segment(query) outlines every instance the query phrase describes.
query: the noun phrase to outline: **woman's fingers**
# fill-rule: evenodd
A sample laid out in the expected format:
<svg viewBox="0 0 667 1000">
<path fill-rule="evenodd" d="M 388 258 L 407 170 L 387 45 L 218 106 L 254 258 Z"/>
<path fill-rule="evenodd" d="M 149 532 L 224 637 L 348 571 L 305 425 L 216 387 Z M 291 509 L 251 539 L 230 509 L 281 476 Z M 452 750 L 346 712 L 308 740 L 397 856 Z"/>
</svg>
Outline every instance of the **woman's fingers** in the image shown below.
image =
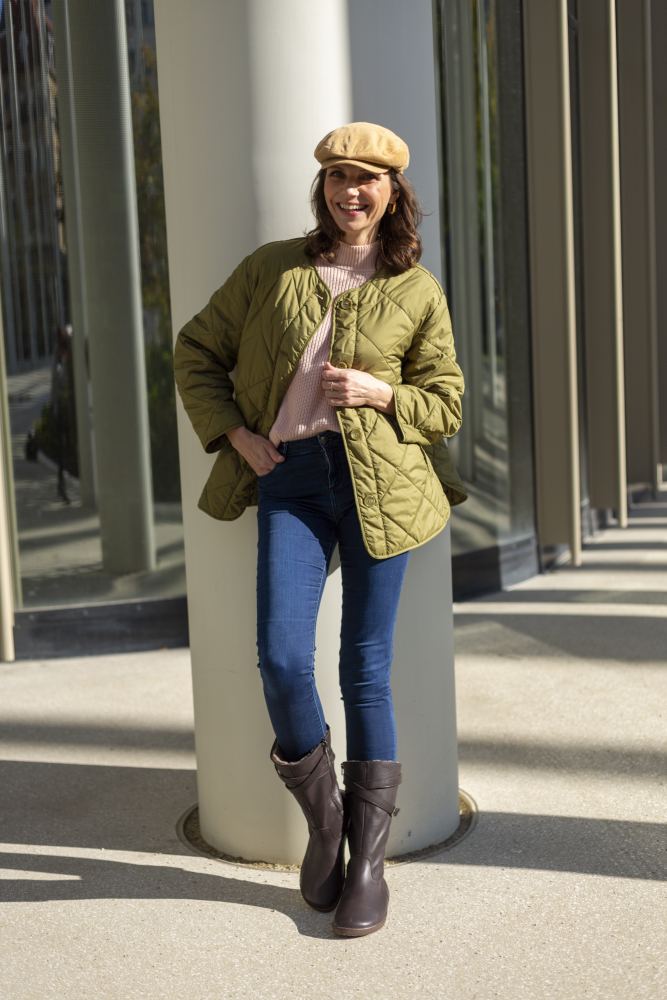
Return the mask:
<svg viewBox="0 0 667 1000">
<path fill-rule="evenodd" d="M 284 457 L 277 449 L 270 440 L 257 435 L 258 451 L 258 462 L 263 474 L 272 470 L 276 464 L 284 461 Z"/>
<path fill-rule="evenodd" d="M 265 442 L 266 448 L 269 458 L 274 462 L 278 461 L 282 461 L 284 457 L 273 444 L 269 439 L 259 439 Z"/>
<path fill-rule="evenodd" d="M 238 450 L 253 469 L 257 475 L 263 475 L 271 471 L 277 463 L 284 461 L 284 457 L 277 449 L 270 440 L 260 435 L 253 433 L 238 444 Z"/>
<path fill-rule="evenodd" d="M 377 379 L 368 373 L 353 369 L 339 369 L 326 362 L 322 372 L 321 387 L 326 399 L 333 405 L 354 406 L 366 405 L 370 401 Z"/>
</svg>

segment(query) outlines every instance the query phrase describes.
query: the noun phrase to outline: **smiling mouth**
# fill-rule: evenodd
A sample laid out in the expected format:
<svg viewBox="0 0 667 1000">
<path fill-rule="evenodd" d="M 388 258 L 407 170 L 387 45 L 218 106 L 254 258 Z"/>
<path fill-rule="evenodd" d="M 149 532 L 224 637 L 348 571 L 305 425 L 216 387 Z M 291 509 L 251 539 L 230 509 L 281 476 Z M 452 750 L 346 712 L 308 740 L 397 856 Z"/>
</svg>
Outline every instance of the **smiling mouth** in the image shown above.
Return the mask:
<svg viewBox="0 0 667 1000">
<path fill-rule="evenodd" d="M 355 204 L 336 203 L 338 208 L 344 212 L 349 213 L 357 213 L 365 211 L 367 205 Z"/>
</svg>

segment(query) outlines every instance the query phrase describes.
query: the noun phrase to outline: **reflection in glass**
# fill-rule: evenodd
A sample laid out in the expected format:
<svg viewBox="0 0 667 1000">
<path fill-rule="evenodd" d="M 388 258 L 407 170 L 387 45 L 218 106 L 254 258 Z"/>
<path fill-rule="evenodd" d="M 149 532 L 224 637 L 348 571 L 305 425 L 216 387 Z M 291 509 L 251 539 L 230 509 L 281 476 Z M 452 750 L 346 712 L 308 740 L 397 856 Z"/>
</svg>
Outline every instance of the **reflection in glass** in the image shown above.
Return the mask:
<svg viewBox="0 0 667 1000">
<path fill-rule="evenodd" d="M 174 389 L 171 368 L 171 333 L 152 3 L 126 2 L 129 61 L 141 269 L 141 287 L 156 554 L 156 570 L 117 574 L 105 569 L 97 503 L 94 461 L 95 405 L 88 369 L 89 331 L 72 320 L 73 270 L 78 261 L 66 238 L 74 225 L 75 207 L 65 204 L 58 76 L 52 5 L 49 0 L 0 2 L 0 274 L 7 384 L 2 389 L 8 397 L 20 574 L 17 584 L 17 607 L 39 607 L 182 595 L 185 589 Z M 77 274 L 85 275 L 86 247 Z M 123 407 L 123 386 L 118 386 L 118 406 Z"/>
<path fill-rule="evenodd" d="M 508 143 L 502 160 L 501 139 L 508 138 L 501 130 L 498 36 L 500 0 L 440 0 L 436 5 L 436 28 L 440 57 L 439 69 L 443 192 L 443 252 L 446 290 L 450 302 L 458 351 L 466 378 L 463 427 L 452 443 L 453 456 L 471 495 L 452 520 L 452 551 L 454 556 L 499 546 L 526 533 L 526 508 L 532 528 L 533 494 L 516 499 L 512 489 L 515 466 L 532 462 L 530 451 L 512 457 L 510 443 L 515 437 L 511 424 L 517 420 L 517 384 L 508 368 L 507 307 L 509 280 L 505 270 L 509 228 L 503 232 L 502 205 L 508 201 Z M 529 385 L 521 386 L 523 412 L 518 418 L 524 425 L 530 422 Z M 508 266 L 515 282 L 517 265 L 514 252 Z M 515 248 L 518 261 L 526 251 L 523 243 Z M 527 340 L 520 348 L 527 355 Z"/>
</svg>

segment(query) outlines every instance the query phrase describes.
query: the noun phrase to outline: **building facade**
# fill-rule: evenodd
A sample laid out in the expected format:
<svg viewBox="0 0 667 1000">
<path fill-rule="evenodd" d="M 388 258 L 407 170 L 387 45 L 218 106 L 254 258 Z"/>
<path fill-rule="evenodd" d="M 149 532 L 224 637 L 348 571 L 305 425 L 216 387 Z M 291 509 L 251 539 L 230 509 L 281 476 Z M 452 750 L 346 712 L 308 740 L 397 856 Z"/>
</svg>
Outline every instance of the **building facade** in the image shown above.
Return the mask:
<svg viewBox="0 0 667 1000">
<path fill-rule="evenodd" d="M 289 24 L 290 1 L 281 5 L 282 28 L 270 0 L 226 4 L 224 38 L 200 38 L 207 52 L 218 46 L 229 62 L 229 85 L 218 94 L 220 121 L 202 121 L 202 136 L 224 125 L 230 137 L 214 164 L 232 259 L 269 239 L 298 235 L 308 224 L 307 189 L 316 169 L 311 150 L 324 132 L 346 119 L 380 121 L 404 136 L 412 150 L 411 177 L 424 204 L 424 264 L 442 279 L 452 314 L 457 349 L 467 381 L 463 428 L 450 444 L 470 499 L 454 510 L 449 530 L 454 596 L 459 599 L 511 585 L 563 561 L 580 562 L 582 548 L 599 526 L 627 521 L 627 505 L 637 491 L 656 491 L 667 456 L 667 294 L 664 281 L 667 241 L 667 68 L 659 56 L 667 39 L 667 11 L 661 0 L 447 0 L 334 2 L 312 5 L 308 23 Z M 171 356 L 175 296 L 169 278 L 164 182 L 186 153 L 161 131 L 160 84 L 171 85 L 167 61 L 181 58 L 164 26 L 173 14 L 172 0 L 115 0 L 103 8 L 78 0 L 4 0 L 0 6 L 0 287 L 4 350 L 0 367 L 1 442 L 0 601 L 3 658 L 168 645 L 187 641 L 184 535 L 179 466 Z M 312 93 L 299 75 L 269 76 L 275 47 L 327 34 L 331 55 L 331 91 L 318 81 L 318 47 L 312 42 Z M 294 147 L 281 146 L 273 91 L 301 119 Z M 274 203 L 276 187 L 303 204 L 302 215 L 282 218 Z M 185 33 L 202 14 L 181 7 Z M 234 160 L 234 148 L 250 149 L 249 162 Z M 189 192 L 178 192 L 187 213 Z"/>
</svg>

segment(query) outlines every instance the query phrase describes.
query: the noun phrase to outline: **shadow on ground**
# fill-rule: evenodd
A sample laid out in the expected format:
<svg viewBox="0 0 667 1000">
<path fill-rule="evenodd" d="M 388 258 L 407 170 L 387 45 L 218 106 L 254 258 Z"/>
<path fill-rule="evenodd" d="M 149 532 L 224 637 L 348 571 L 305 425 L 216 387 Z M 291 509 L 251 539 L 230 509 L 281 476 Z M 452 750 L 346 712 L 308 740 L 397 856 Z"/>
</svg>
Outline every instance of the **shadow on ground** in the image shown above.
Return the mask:
<svg viewBox="0 0 667 1000">
<path fill-rule="evenodd" d="M 244 876 L 243 867 L 212 861 L 219 869 L 215 874 L 197 873 L 169 866 L 67 856 L 60 852 L 67 848 L 191 857 L 193 853 L 177 838 L 176 825 L 179 815 L 196 800 L 195 773 L 187 770 L 5 761 L 0 766 L 0 784 L 10 792 L 11 810 L 6 812 L 0 824 L 0 836 L 5 844 L 56 848 L 57 854 L 0 853 L 0 868 L 42 874 L 43 878 L 0 878 L 0 892 L 5 901 L 24 902 L 101 898 L 166 899 L 192 899 L 243 903 L 285 912 L 301 928 L 303 902 L 298 891 L 255 882 L 262 869 L 252 868 L 253 879 Z M 568 872 L 588 875 L 660 880 L 666 879 L 664 827 L 660 824 L 575 817 L 481 811 L 471 834 L 452 848 L 419 860 L 418 864 L 487 866 Z"/>
</svg>

